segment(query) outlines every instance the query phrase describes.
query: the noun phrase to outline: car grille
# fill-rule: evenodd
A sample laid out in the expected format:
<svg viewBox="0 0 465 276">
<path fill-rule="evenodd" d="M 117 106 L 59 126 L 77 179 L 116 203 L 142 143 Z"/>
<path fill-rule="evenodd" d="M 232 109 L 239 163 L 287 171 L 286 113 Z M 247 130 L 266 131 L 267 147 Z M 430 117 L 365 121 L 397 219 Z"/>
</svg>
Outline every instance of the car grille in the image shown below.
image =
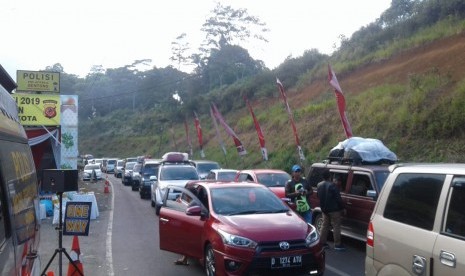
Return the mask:
<svg viewBox="0 0 465 276">
<path fill-rule="evenodd" d="M 284 251 L 279 247 L 279 242 L 281 241 L 277 241 L 269 242 L 259 243 L 257 247 L 257 254 L 259 254 L 263 252 L 281 252 L 285 253 L 287 251 L 306 249 L 306 247 L 305 240 L 297 240 L 293 241 L 286 241 L 288 242 L 290 246 L 288 250 Z"/>
</svg>

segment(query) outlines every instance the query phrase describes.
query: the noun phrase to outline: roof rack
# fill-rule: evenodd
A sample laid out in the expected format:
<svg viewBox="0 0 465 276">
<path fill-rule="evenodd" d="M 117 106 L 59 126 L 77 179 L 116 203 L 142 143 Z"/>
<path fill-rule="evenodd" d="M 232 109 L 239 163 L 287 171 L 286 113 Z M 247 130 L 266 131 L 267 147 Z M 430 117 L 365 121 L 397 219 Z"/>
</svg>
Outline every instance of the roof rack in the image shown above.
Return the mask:
<svg viewBox="0 0 465 276">
<path fill-rule="evenodd" d="M 358 159 L 339 157 L 334 157 L 328 156 L 328 159 L 324 160 L 323 162 L 327 164 L 331 164 L 350 165 L 391 165 L 397 163 L 393 161 L 385 159 L 381 159 L 377 161 L 373 162 L 363 161 L 362 159 L 356 158 Z"/>
</svg>

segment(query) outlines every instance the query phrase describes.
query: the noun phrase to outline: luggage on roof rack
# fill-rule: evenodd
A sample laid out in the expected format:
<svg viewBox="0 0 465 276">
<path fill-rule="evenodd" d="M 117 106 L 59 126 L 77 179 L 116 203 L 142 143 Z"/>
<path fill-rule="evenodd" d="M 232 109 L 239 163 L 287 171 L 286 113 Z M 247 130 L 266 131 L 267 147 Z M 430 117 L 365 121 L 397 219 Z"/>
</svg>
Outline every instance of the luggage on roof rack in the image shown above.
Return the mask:
<svg viewBox="0 0 465 276">
<path fill-rule="evenodd" d="M 391 151 L 378 139 L 357 137 L 352 137 L 341 142 L 330 151 L 328 158 L 330 162 L 337 162 L 341 164 L 389 164 L 393 164 L 398 161 L 396 154 Z"/>
<path fill-rule="evenodd" d="M 167 152 L 169 153 L 165 153 L 162 157 L 162 162 L 178 163 L 185 162 L 185 163 L 189 162 L 188 155 L 187 153 L 179 152 Z"/>
</svg>

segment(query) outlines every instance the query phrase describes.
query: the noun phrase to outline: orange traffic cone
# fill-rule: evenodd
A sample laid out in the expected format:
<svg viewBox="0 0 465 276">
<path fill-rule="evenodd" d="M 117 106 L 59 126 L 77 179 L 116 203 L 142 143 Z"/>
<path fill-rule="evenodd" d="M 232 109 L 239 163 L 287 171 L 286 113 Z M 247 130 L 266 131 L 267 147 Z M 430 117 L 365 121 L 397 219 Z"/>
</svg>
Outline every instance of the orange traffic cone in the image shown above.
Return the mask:
<svg viewBox="0 0 465 276">
<path fill-rule="evenodd" d="M 104 186 L 104 193 L 109 193 L 109 185 L 108 176 L 107 174 Z"/>
<path fill-rule="evenodd" d="M 73 238 L 72 246 L 70 254 L 69 254 L 75 265 L 75 267 L 71 262 L 70 265 L 69 263 L 67 276 L 73 276 L 84 275 L 83 270 L 83 266 L 79 259 L 80 251 L 78 236 L 75 235 Z M 76 271 L 76 267 L 80 270 L 78 271 L 77 269 Z"/>
</svg>

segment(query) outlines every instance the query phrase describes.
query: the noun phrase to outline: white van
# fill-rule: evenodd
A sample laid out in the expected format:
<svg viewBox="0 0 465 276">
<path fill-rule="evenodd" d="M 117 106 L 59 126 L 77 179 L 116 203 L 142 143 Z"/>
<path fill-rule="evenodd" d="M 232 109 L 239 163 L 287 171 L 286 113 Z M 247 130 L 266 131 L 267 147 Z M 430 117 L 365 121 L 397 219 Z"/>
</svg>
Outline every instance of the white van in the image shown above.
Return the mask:
<svg viewBox="0 0 465 276">
<path fill-rule="evenodd" d="M 0 65 L 0 186 L 0 275 L 40 275 L 41 263 L 37 253 L 39 244 L 40 230 L 39 207 L 38 190 L 36 173 L 31 151 L 25 131 L 19 121 L 16 103 L 9 92 L 17 86 Z"/>
<path fill-rule="evenodd" d="M 369 224 L 367 234 L 365 269 L 365 275 L 394 275 L 398 276 L 417 275 L 429 276 L 434 275 L 461 276 L 465 274 L 465 164 L 445 164 L 420 164 L 394 165 L 390 167 L 391 172 L 380 194 Z"/>
</svg>

